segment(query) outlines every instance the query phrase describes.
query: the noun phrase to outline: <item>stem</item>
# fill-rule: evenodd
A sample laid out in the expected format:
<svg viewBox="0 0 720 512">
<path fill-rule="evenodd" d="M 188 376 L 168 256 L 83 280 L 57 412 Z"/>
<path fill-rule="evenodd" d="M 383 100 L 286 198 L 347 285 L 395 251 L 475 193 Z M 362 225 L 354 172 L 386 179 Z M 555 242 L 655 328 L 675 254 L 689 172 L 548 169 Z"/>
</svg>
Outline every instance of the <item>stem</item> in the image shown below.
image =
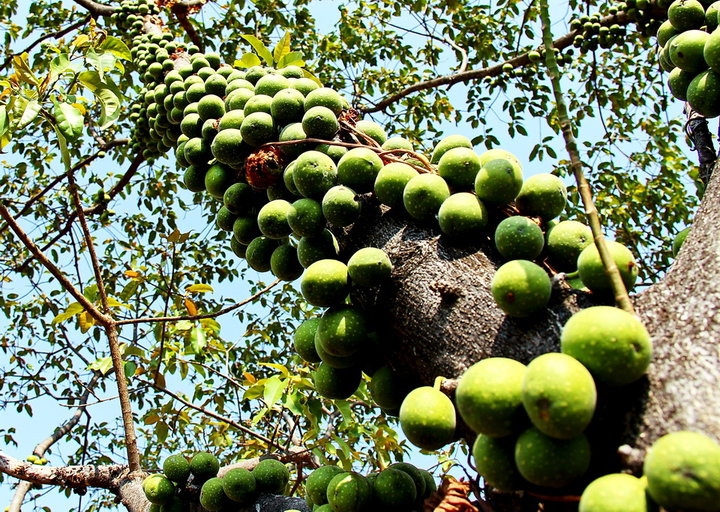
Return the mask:
<svg viewBox="0 0 720 512">
<path fill-rule="evenodd" d="M 540 0 L 539 5 L 543 31 L 543 40 L 545 47 L 545 58 L 549 76 L 556 102 L 558 121 L 564 138 L 566 149 L 570 157 L 571 166 L 584 207 L 603 266 L 609 278 L 616 302 L 621 309 L 634 314 L 631 302 L 618 268 L 607 247 L 602 231 L 602 227 L 597 209 L 593 201 L 590 186 L 583 172 L 579 153 L 570 122 L 566 105 L 564 101 L 560 79 L 560 73 L 558 68 L 554 50 L 548 4 L 548 0 Z"/>
</svg>

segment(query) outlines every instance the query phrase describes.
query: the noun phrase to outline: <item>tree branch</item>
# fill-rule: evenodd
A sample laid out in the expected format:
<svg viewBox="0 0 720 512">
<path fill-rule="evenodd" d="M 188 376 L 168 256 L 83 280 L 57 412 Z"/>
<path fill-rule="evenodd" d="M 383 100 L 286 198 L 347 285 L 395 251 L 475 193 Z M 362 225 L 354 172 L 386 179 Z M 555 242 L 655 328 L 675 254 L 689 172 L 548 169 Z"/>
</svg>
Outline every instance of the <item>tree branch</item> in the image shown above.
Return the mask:
<svg viewBox="0 0 720 512">
<path fill-rule="evenodd" d="M 117 11 L 117 7 L 108 6 L 103 4 L 97 3 L 92 0 L 74 0 L 77 4 L 83 7 L 89 11 L 94 17 L 105 17 L 109 16 L 113 14 Z"/>
</svg>

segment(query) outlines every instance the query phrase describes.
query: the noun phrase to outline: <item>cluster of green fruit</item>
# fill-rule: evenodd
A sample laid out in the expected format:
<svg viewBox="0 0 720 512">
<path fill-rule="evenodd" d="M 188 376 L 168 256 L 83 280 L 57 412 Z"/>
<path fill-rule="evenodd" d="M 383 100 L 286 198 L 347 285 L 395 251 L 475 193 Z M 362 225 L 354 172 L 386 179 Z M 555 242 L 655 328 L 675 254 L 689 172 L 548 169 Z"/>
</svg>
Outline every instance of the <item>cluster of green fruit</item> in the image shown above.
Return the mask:
<svg viewBox="0 0 720 512">
<path fill-rule="evenodd" d="M 621 42 L 626 34 L 626 27 L 615 23 L 609 26 L 605 26 L 601 24 L 601 15 L 597 13 L 592 15 L 586 15 L 573 19 L 570 23 L 570 28 L 577 32 L 573 40 L 573 45 L 582 52 L 594 51 L 600 48 L 609 48 Z M 612 15 L 618 13 L 618 6 L 614 5 L 608 9 L 608 14 Z"/>
<path fill-rule="evenodd" d="M 330 465 L 321 467 L 313 471 L 308 477 L 305 484 L 305 492 L 307 504 L 316 512 L 409 512 L 415 510 L 423 510 L 423 503 L 436 489 L 436 484 L 431 474 L 408 463 L 396 463 L 383 470 L 364 476 L 358 473 L 345 471 L 337 466 Z"/>
<path fill-rule="evenodd" d="M 720 115 L 720 31 L 716 30 L 719 22 L 720 2 L 689 0 L 676 0 L 668 7 L 668 18 L 657 31 L 657 40 L 659 47 L 659 59 L 662 69 L 669 72 L 668 85 L 671 93 L 677 98 L 688 103 L 697 112 L 705 117 L 714 117 Z"/>
<path fill-rule="evenodd" d="M 39 457 L 36 455 L 32 454 L 26 458 L 27 461 L 37 465 L 45 465 L 49 462 L 48 461 L 45 457 Z"/>
<path fill-rule="evenodd" d="M 263 459 L 251 470 L 240 468 L 229 469 L 222 477 L 217 477 L 220 467 L 218 459 L 210 453 L 200 451 L 189 460 L 183 455 L 170 455 L 163 463 L 163 474 L 151 474 L 143 482 L 144 493 L 151 504 L 150 512 L 183 512 L 189 509 L 189 495 L 185 492 L 189 478 L 192 474 L 191 484 L 200 488 L 199 502 L 208 512 L 217 512 L 236 509 L 240 507 L 249 505 L 256 500 L 260 493 L 281 494 L 285 493 L 289 479 L 289 472 L 286 466 L 276 459 Z"/>
<path fill-rule="evenodd" d="M 156 16 L 160 14 L 160 10 L 157 4 L 154 0 L 122 0 L 118 8 L 110 17 L 111 22 L 114 23 L 121 32 L 127 34 L 131 37 L 135 35 L 141 35 L 144 31 L 144 20 L 146 16 Z"/>
</svg>

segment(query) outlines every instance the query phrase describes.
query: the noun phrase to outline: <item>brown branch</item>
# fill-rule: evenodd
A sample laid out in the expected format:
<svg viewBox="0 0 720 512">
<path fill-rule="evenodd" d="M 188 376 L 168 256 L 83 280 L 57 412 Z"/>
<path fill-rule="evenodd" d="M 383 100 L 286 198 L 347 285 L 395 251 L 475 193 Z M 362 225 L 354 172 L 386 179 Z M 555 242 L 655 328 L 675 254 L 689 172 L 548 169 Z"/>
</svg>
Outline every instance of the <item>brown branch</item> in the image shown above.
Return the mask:
<svg viewBox="0 0 720 512">
<path fill-rule="evenodd" d="M 83 7 L 89 11 L 94 17 L 105 17 L 110 16 L 117 11 L 116 7 L 109 6 L 95 2 L 92 0 L 74 0 L 77 4 Z"/>
<path fill-rule="evenodd" d="M 188 2 L 180 2 L 171 4 L 170 10 L 185 31 L 191 41 L 199 48 L 201 52 L 204 51 L 204 46 L 202 41 L 189 19 L 189 14 L 193 13 L 200 9 L 206 2 L 202 0 L 198 1 Z"/>
<path fill-rule="evenodd" d="M 117 325 L 144 323 L 182 321 L 183 320 L 199 320 L 209 318 L 216 318 L 241 307 L 255 300 L 279 284 L 282 280 L 276 279 L 275 281 L 250 297 L 233 305 L 212 313 L 197 315 L 189 315 L 169 317 L 151 317 L 128 319 L 117 321 Z"/>
<path fill-rule="evenodd" d="M 85 410 L 84 408 L 91 393 L 91 389 L 101 377 L 101 373 L 95 373 L 86 387 L 85 391 L 80 399 L 80 403 L 74 406 L 77 409 L 73 416 L 64 423 L 58 428 L 47 438 L 37 444 L 33 451 L 33 455 L 42 458 L 48 449 L 60 439 L 72 430 L 79 421 Z M 28 481 L 23 480 L 18 485 L 12 500 L 8 508 L 8 512 L 20 512 L 20 508 L 28 491 L 30 490 L 32 483 Z"/>
</svg>

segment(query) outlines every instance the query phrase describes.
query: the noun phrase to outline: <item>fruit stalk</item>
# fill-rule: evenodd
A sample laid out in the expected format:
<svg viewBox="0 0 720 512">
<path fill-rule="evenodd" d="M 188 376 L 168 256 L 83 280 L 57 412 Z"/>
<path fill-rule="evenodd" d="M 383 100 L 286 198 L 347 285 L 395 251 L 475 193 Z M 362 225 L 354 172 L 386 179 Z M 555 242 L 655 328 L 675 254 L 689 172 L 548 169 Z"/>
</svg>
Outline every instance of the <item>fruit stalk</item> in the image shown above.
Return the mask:
<svg viewBox="0 0 720 512">
<path fill-rule="evenodd" d="M 618 306 L 629 313 L 634 313 L 633 307 L 619 271 L 606 245 L 598 212 L 594 204 L 589 184 L 582 170 L 582 165 L 570 122 L 566 105 L 563 98 L 560 75 L 554 51 L 548 4 L 547 0 L 542 0 L 539 5 L 543 34 L 543 41 L 546 49 L 545 54 L 545 62 L 555 98 L 558 120 L 565 143 L 566 149 L 570 157 L 571 166 L 584 207 L 587 218 L 593 234 L 594 241 L 611 284 L 615 300 Z"/>
</svg>

